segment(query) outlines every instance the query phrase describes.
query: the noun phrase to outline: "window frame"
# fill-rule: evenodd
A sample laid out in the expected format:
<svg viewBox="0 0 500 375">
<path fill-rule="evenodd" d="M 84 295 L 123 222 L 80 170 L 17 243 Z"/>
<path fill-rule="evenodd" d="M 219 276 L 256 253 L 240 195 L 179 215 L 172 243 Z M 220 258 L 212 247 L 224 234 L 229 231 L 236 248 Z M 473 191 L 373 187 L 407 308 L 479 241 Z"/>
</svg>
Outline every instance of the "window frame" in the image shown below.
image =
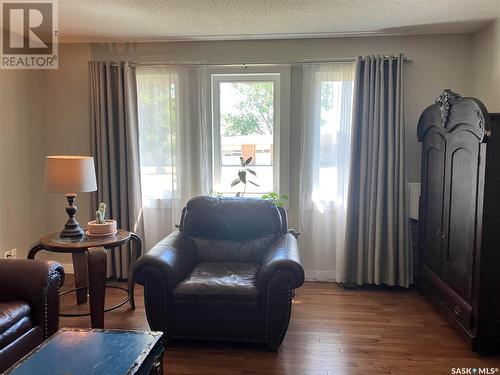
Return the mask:
<svg viewBox="0 0 500 375">
<path fill-rule="evenodd" d="M 274 101 L 273 157 L 273 190 L 281 194 L 288 194 L 289 186 L 289 145 L 290 123 L 290 66 L 281 66 L 268 65 L 264 66 L 241 67 L 227 66 L 215 67 L 208 70 L 208 80 L 210 84 L 208 107 L 208 115 L 211 123 L 212 177 L 211 185 L 213 191 L 219 191 L 221 174 L 221 152 L 222 148 L 220 134 L 220 83 L 229 82 L 273 81 L 274 85 L 273 93 Z M 259 193 L 248 193 L 249 196 L 261 194 Z M 229 192 L 224 191 L 223 195 L 229 195 Z"/>
</svg>

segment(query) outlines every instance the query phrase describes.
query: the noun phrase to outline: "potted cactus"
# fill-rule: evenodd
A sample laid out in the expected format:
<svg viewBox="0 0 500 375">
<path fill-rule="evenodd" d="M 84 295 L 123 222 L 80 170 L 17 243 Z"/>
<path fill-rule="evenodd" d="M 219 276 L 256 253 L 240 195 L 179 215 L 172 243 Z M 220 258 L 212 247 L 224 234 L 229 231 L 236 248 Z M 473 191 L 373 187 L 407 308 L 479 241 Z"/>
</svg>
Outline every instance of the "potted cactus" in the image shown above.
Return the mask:
<svg viewBox="0 0 500 375">
<path fill-rule="evenodd" d="M 105 220 L 106 207 L 106 203 L 100 203 L 98 211 L 96 211 L 96 220 L 88 222 L 87 229 L 87 235 L 97 237 L 101 237 L 112 236 L 116 234 L 117 230 L 117 225 L 115 220 Z"/>
</svg>

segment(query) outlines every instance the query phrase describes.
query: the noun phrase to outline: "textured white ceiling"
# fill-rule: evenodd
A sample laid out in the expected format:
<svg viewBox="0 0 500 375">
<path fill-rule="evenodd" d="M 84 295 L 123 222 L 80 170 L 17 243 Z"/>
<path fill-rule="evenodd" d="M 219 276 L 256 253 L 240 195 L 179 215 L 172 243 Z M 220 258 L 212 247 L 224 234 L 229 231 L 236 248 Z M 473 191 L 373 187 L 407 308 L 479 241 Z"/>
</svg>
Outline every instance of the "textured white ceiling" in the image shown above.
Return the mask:
<svg viewBox="0 0 500 375">
<path fill-rule="evenodd" d="M 62 42 L 91 41 L 130 41 L 224 39 L 312 37 L 369 34 L 412 34 L 458 32 L 474 32 L 488 21 L 500 17 L 500 0 L 148 0 L 59 0 L 59 28 Z"/>
</svg>

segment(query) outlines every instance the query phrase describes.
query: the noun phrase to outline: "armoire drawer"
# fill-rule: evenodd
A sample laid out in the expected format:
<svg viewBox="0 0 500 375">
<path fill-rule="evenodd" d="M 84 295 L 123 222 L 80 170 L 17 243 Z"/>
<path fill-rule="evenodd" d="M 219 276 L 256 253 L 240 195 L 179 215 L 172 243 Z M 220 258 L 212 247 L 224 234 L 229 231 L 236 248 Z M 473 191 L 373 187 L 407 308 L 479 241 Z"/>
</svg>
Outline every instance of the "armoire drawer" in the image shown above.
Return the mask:
<svg viewBox="0 0 500 375">
<path fill-rule="evenodd" d="M 433 272 L 429 268 L 424 265 L 422 268 L 423 274 L 423 278 L 425 281 L 425 289 L 427 289 L 428 293 L 433 295 L 435 301 L 440 304 L 440 307 L 460 322 L 463 326 L 469 330 L 473 330 L 472 313 L 472 307 L 465 301 Z"/>
<path fill-rule="evenodd" d="M 472 307 L 468 304 L 449 288 L 445 287 L 449 290 L 441 290 L 441 297 L 443 305 L 450 311 L 451 315 L 457 319 L 463 324 L 465 328 L 472 329 L 472 319 L 471 321 L 472 313 Z"/>
</svg>

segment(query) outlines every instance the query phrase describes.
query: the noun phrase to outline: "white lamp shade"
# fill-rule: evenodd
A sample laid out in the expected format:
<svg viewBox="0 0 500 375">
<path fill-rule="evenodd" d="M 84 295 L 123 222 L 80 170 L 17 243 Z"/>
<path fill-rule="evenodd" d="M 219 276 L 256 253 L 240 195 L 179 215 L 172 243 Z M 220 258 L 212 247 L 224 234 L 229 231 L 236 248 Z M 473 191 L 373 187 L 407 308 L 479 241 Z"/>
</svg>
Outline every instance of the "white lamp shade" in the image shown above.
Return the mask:
<svg viewBox="0 0 500 375">
<path fill-rule="evenodd" d="M 97 188 L 93 157 L 85 156 L 47 156 L 46 160 L 45 177 L 45 190 L 49 192 L 71 193 L 96 191 Z"/>
</svg>

